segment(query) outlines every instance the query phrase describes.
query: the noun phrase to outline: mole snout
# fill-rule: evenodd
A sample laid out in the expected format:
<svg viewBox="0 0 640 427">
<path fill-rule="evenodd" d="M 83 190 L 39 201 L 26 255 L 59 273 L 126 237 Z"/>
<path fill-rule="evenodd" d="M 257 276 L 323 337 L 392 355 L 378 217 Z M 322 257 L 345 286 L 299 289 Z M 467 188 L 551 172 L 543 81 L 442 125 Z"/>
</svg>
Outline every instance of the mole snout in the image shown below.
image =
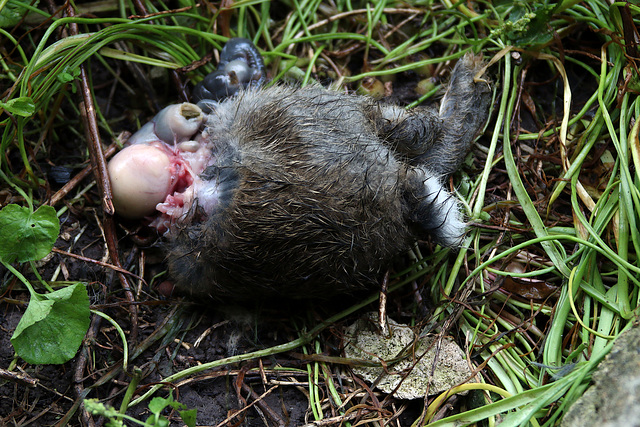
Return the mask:
<svg viewBox="0 0 640 427">
<path fill-rule="evenodd" d="M 482 74 L 482 62 L 471 54 L 460 59 L 452 71 L 451 82 L 438 112 L 423 108 L 408 110 L 361 96 L 344 94 L 319 87 L 294 88 L 280 85 L 265 87 L 252 83 L 264 78 L 264 67 L 254 46 L 244 39 L 230 42 L 223 52 L 219 70 L 245 80 L 233 95 L 205 100 L 206 107 L 200 127 L 185 139 L 160 135 L 158 122 L 133 136 L 134 143 L 160 147 L 170 157 L 168 164 L 157 163 L 170 174 L 171 188 L 156 206 L 157 215 L 151 224 L 163 232 L 169 272 L 178 290 L 192 296 L 218 299 L 293 298 L 321 298 L 375 288 L 391 261 L 419 239 L 430 238 L 444 246 L 457 246 L 464 235 L 465 223 L 458 200 L 443 187 L 443 179 L 458 168 L 486 120 L 490 101 L 490 84 L 476 76 Z M 207 96 L 224 86 L 208 87 L 197 89 L 198 96 Z"/>
</svg>

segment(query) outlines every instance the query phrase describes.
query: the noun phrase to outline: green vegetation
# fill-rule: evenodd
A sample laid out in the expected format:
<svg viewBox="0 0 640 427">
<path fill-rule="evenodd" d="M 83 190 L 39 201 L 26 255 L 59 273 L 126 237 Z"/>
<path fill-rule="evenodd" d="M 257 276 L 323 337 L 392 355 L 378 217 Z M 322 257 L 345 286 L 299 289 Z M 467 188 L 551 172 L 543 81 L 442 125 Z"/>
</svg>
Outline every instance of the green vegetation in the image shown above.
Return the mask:
<svg viewBox="0 0 640 427">
<path fill-rule="evenodd" d="M 116 427 L 125 426 L 123 419 L 145 427 L 166 427 L 170 425 L 169 420 L 160 413 L 167 408 L 172 408 L 178 410 L 180 418 L 189 427 L 194 427 L 196 424 L 196 409 L 187 410 L 185 406 L 175 401 L 171 395 L 167 398 L 155 397 L 149 403 L 149 409 L 152 414 L 143 422 L 119 412 L 113 408 L 101 403 L 96 399 L 89 399 L 85 401 L 85 406 L 90 413 L 107 417 L 109 421 L 106 425 L 109 427 Z"/>
<path fill-rule="evenodd" d="M 77 173 L 90 162 L 99 162 L 86 140 L 101 138 L 104 146 L 122 130 L 133 130 L 164 105 L 181 99 L 174 78 L 191 86 L 216 68 L 212 54 L 231 36 L 250 37 L 263 52 L 269 75 L 276 81 L 316 82 L 354 91 L 364 83 L 413 107 L 437 99 L 453 62 L 469 51 L 484 54 L 495 86 L 493 115 L 464 167 L 452 180 L 472 225 L 460 250 L 417 247 L 391 275 L 389 316 L 401 317 L 427 332 L 452 335 L 468 355 L 478 382 L 453 389 L 451 394 L 474 388 L 482 405 L 457 402 L 455 408 L 440 412 L 448 396 L 428 397 L 412 424 L 441 426 L 482 421 L 486 425 L 554 425 L 588 386 L 590 375 L 621 332 L 634 324 L 640 299 L 640 214 L 640 112 L 637 38 L 640 8 L 630 3 L 595 0 L 454 2 L 447 0 L 359 2 L 343 0 L 245 1 L 197 4 L 194 0 L 181 0 L 179 9 L 169 10 L 163 1 L 142 3 L 147 11 L 136 10 L 129 2 L 84 3 L 76 7 L 74 16 L 51 15 L 42 4 L 11 0 L 0 0 L 0 205 L 0 261 L 11 274 L 2 274 L 3 291 L 18 276 L 32 298 L 23 320 L 41 318 L 46 310 L 65 305 L 86 306 L 86 287 L 77 283 L 53 292 L 63 281 L 39 279 L 38 266 L 32 262 L 48 255 L 58 235 L 57 218 L 69 218 L 83 226 L 102 227 L 104 182 L 78 179 L 66 194 L 58 194 L 47 169 L 59 165 Z M 311 419 L 351 423 L 373 418 L 389 420 L 398 414 L 401 403 L 356 393 L 364 390 L 351 377 L 333 344 L 343 321 L 376 305 L 377 294 L 323 323 L 311 315 L 298 330 L 299 338 L 275 347 L 231 357 L 162 377 L 170 383 L 212 368 L 247 361 L 268 363 L 275 354 L 305 353 L 303 371 L 296 364 L 262 367 L 264 376 L 288 369 L 304 375 Z M 12 338 L 17 354 L 29 363 L 61 363 L 73 356 L 81 341 L 52 359 L 40 359 L 38 354 L 51 354 L 56 343 L 47 342 L 32 356 L 20 350 L 46 340 L 20 325 Z M 180 336 L 181 321 L 157 325 L 149 340 L 133 340 L 135 326 L 128 326 L 131 363 L 153 344 L 168 345 Z M 118 281 L 110 279 L 107 293 L 91 301 L 93 305 L 117 302 L 120 310 L 137 313 L 132 289 L 118 290 Z M 89 309 L 81 314 L 54 314 L 54 328 L 87 331 Z M 87 397 L 113 379 L 122 367 L 111 359 L 107 372 L 70 399 Z M 117 238 L 113 228 L 105 227 L 104 240 L 112 252 Z M 142 275 L 137 251 L 126 268 Z M 111 252 L 111 268 L 122 276 L 118 253 Z M 95 112 L 96 128 L 84 133 L 86 118 Z M 135 405 L 159 391 L 158 385 L 132 401 Z M 415 301 L 411 286 L 422 289 L 427 301 Z M 134 298 L 143 304 L 155 298 L 138 290 Z M 32 281 L 14 263 L 30 263 Z M 43 282 L 49 293 L 35 293 L 32 282 Z M 235 371 L 233 380 L 259 368 Z M 126 284 L 138 279 L 129 275 L 119 281 Z M 65 416 L 74 417 L 75 405 Z"/>
<path fill-rule="evenodd" d="M 89 301 L 86 289 L 82 283 L 75 283 L 55 291 L 40 278 L 33 262 L 43 258 L 49 254 L 58 236 L 60 225 L 54 209 L 49 206 L 42 206 L 33 212 L 33 206 L 23 207 L 13 204 L 9 204 L 0 210 L 0 239 L 3 243 L 0 249 L 0 263 L 17 277 L 27 288 L 31 297 L 27 308 L 11 339 L 17 355 L 29 363 L 40 364 L 60 364 L 66 362 L 76 354 L 89 325 Z M 10 264 L 17 262 L 30 262 L 32 270 L 48 293 L 37 293 L 27 279 Z"/>
</svg>

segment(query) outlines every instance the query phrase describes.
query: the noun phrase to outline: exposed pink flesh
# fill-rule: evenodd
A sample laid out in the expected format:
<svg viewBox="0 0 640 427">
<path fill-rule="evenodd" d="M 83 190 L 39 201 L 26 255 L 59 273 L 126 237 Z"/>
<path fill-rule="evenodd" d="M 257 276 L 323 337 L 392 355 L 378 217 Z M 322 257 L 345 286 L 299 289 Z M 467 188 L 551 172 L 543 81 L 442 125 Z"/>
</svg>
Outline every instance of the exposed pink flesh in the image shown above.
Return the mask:
<svg viewBox="0 0 640 427">
<path fill-rule="evenodd" d="M 141 218 L 153 213 L 157 204 L 164 200 L 172 185 L 173 178 L 171 168 L 171 158 L 163 151 L 154 146 L 141 144 L 130 146 L 117 153 L 109 163 L 108 168 L 111 182 L 114 206 L 118 214 L 127 218 Z"/>
<path fill-rule="evenodd" d="M 166 148 L 172 151 L 175 158 L 180 160 L 176 163 L 181 169 L 174 172 L 179 175 L 178 183 L 166 196 L 164 200 L 154 208 L 161 213 L 150 225 L 157 228 L 159 232 L 164 232 L 169 229 L 170 225 L 176 221 L 181 222 L 188 220 L 190 215 L 194 213 L 191 208 L 198 198 L 200 190 L 205 184 L 199 176 L 210 163 L 212 157 L 210 148 L 208 144 L 192 141 L 188 141 L 171 148 L 165 144 Z"/>
<path fill-rule="evenodd" d="M 159 213 L 152 221 L 150 225 L 156 228 L 162 233 L 167 231 L 172 223 L 188 219 L 191 207 L 205 184 L 198 176 L 209 164 L 212 156 L 209 144 L 195 141 L 188 141 L 172 146 L 157 140 L 130 145 L 117 154 L 109 163 L 109 169 L 116 212 L 126 218 L 139 219 Z M 212 200 L 202 201 L 206 209 L 215 205 L 215 191 Z"/>
</svg>

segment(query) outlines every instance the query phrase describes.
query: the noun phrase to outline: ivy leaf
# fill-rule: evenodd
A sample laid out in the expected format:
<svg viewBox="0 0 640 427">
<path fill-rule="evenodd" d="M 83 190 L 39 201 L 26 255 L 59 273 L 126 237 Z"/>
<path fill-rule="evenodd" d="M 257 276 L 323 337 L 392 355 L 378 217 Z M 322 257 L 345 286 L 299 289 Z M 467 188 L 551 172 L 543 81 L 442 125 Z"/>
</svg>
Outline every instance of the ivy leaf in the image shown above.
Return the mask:
<svg viewBox="0 0 640 427">
<path fill-rule="evenodd" d="M 151 400 L 149 404 L 149 409 L 154 415 L 150 416 L 146 421 L 147 423 L 156 427 L 162 427 L 168 424 L 168 420 L 160 414 L 167 406 L 169 406 L 178 411 L 180 416 L 187 427 L 195 427 L 196 423 L 197 410 L 195 409 L 187 410 L 185 405 L 174 400 L 171 394 L 166 398 L 156 397 Z"/>
<path fill-rule="evenodd" d="M 195 427 L 196 423 L 197 413 L 197 409 L 193 409 L 187 410 L 187 406 L 179 402 L 173 401 L 171 395 L 168 397 L 172 400 L 167 403 L 173 408 L 178 411 L 179 415 L 187 427 Z"/>
<path fill-rule="evenodd" d="M 29 11 L 23 4 L 29 5 L 30 3 L 33 7 L 37 7 L 38 1 L 32 2 L 26 1 L 22 2 L 18 1 L 6 2 L 8 3 L 3 4 L 3 7 L 0 7 L 0 28 L 12 27 L 19 23 L 29 12 Z"/>
<path fill-rule="evenodd" d="M 60 225 L 54 208 L 50 206 L 40 206 L 34 213 L 28 208 L 13 204 L 9 204 L 0 211 L 0 250 L 0 260 L 7 263 L 32 261 L 41 259 L 50 253 L 60 231 Z"/>
<path fill-rule="evenodd" d="M 532 11 L 519 10 L 515 8 L 513 13 L 511 13 L 507 22 L 512 24 L 512 30 L 507 35 L 511 41 L 518 46 L 526 47 L 543 45 L 553 40 L 553 32 L 549 24 L 554 11 L 558 6 L 555 4 L 544 4 L 534 3 Z"/>
<path fill-rule="evenodd" d="M 172 397 L 171 396 L 167 399 L 160 397 L 155 397 L 150 401 L 148 406 L 150 411 L 154 414 L 159 415 L 169 404 L 169 403 L 173 401 Z"/>
<path fill-rule="evenodd" d="M 77 283 L 47 294 L 34 294 L 22 318 L 17 326 L 11 339 L 14 348 L 18 356 L 30 364 L 61 364 L 74 357 L 83 340 L 90 323 L 89 299 L 85 286 L 81 283 Z"/>
<path fill-rule="evenodd" d="M 57 77 L 59 81 L 63 83 L 67 83 L 71 82 L 77 78 L 78 78 L 80 74 L 80 70 L 79 68 L 75 68 L 65 67 Z"/>
<path fill-rule="evenodd" d="M 109 419 L 105 425 L 108 427 L 126 427 L 123 421 L 117 418 L 119 416 L 123 416 L 116 409 L 108 405 L 104 404 L 97 399 L 84 399 L 84 405 L 86 410 L 93 415 L 101 415 Z"/>
<path fill-rule="evenodd" d="M 532 2 L 526 1 L 500 0 L 495 0 L 494 5 L 499 14 L 506 13 L 506 18 L 504 22 L 492 30 L 492 35 L 495 37 L 505 35 L 511 44 L 525 48 L 537 47 L 538 48 L 552 41 L 553 39 L 553 31 L 549 23 L 552 18 L 554 12 L 560 8 L 561 4 L 547 0 L 540 0 Z"/>
<path fill-rule="evenodd" d="M 189 427 L 196 427 L 197 409 L 191 409 L 189 410 L 184 410 L 178 411 L 180 416 L 185 424 Z"/>
<path fill-rule="evenodd" d="M 28 97 L 19 97 L 10 100 L 6 102 L 0 102 L 0 107 L 5 109 L 8 112 L 12 114 L 17 115 L 24 117 L 28 117 L 32 116 L 35 112 L 36 107 L 32 99 Z"/>
<path fill-rule="evenodd" d="M 164 417 L 160 415 L 156 414 L 149 416 L 145 421 L 145 426 L 162 427 L 169 427 L 169 420 Z"/>
</svg>

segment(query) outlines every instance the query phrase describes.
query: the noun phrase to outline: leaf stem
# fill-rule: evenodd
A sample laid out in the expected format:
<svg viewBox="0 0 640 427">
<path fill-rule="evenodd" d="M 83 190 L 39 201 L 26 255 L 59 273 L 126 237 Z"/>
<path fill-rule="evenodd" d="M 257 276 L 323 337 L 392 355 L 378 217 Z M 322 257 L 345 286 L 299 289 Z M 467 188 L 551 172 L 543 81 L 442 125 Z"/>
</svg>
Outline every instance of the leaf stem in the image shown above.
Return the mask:
<svg viewBox="0 0 640 427">
<path fill-rule="evenodd" d="M 37 299 L 43 299 L 34 289 L 28 280 L 16 269 L 10 264 L 2 260 L 0 260 L 4 267 L 17 277 L 27 288 L 32 298 Z"/>
</svg>

